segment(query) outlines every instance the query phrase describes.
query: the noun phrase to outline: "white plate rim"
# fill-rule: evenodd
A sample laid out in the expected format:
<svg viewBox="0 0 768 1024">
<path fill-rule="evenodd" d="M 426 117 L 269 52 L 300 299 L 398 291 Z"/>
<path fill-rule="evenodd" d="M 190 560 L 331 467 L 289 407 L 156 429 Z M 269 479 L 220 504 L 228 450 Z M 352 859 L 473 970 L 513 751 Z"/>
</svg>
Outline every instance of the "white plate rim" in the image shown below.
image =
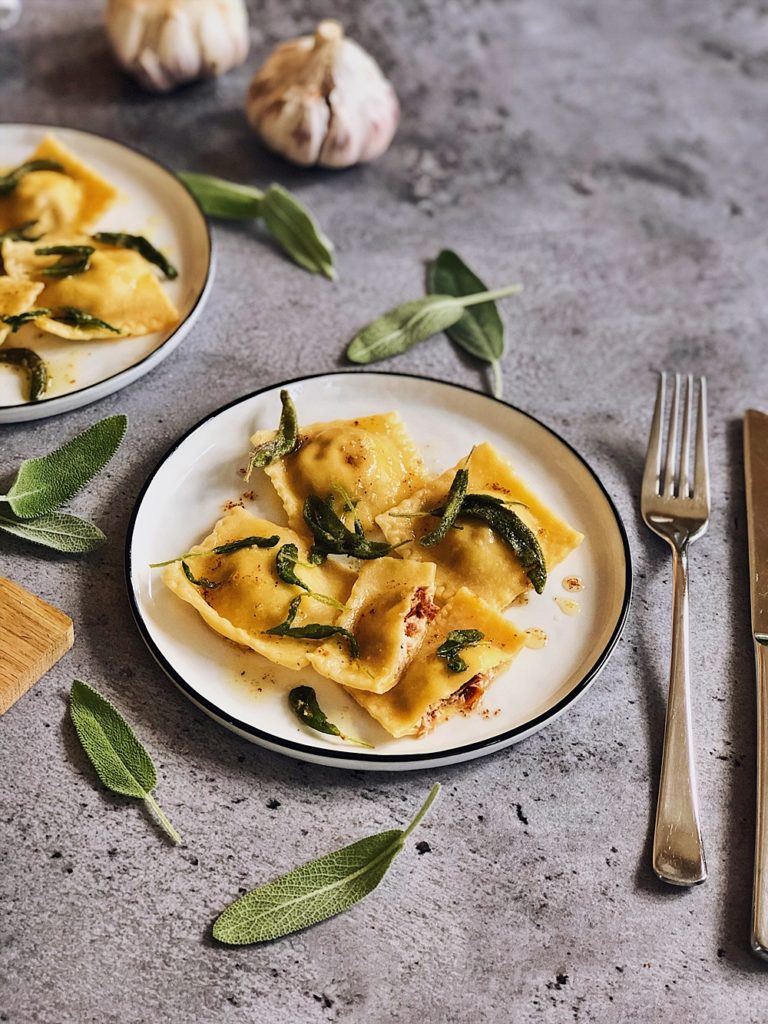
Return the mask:
<svg viewBox="0 0 768 1024">
<path fill-rule="evenodd" d="M 190 701 L 224 727 L 257 745 L 293 758 L 332 767 L 385 771 L 412 770 L 445 766 L 487 755 L 509 746 L 540 730 L 563 713 L 585 693 L 606 665 L 625 627 L 629 613 L 633 587 L 633 566 L 627 531 L 615 503 L 592 467 L 574 447 L 549 426 L 517 406 L 491 395 L 480 396 L 516 412 L 543 428 L 577 458 L 603 496 L 613 517 L 621 540 L 625 565 L 625 580 L 621 608 L 610 636 L 583 676 L 561 700 L 540 714 L 502 733 L 443 751 L 402 754 L 351 753 L 348 749 L 321 748 L 272 734 L 224 713 L 183 678 L 158 648 L 144 620 L 133 583 L 132 560 L 133 539 L 139 514 L 145 495 L 165 463 L 186 440 L 208 421 L 233 407 L 268 392 L 313 380 L 364 373 L 369 375 L 417 380 L 478 395 L 477 391 L 465 385 L 418 374 L 373 370 L 337 370 L 305 375 L 270 384 L 237 398 L 206 415 L 179 437 L 160 459 L 148 476 L 134 504 L 127 530 L 125 548 L 125 579 L 130 608 L 140 634 L 157 664 Z"/>
<path fill-rule="evenodd" d="M 70 411 L 99 400 L 131 384 L 150 371 L 171 353 L 180 343 L 192 327 L 202 311 L 213 284 L 216 259 L 213 238 L 209 222 L 197 198 L 191 190 L 168 165 L 138 147 L 108 135 L 64 125 L 51 125 L 45 122 L 4 122 L 0 123 L 0 133 L 5 128 L 22 130 L 29 128 L 52 132 L 63 131 L 77 133 L 106 141 L 130 151 L 152 164 L 169 177 L 188 194 L 199 214 L 205 232 L 208 250 L 205 277 L 197 298 L 186 316 L 160 345 L 137 362 L 100 380 L 64 394 L 41 399 L 35 402 L 0 406 L 0 423 L 17 423 L 40 419 Z"/>
</svg>

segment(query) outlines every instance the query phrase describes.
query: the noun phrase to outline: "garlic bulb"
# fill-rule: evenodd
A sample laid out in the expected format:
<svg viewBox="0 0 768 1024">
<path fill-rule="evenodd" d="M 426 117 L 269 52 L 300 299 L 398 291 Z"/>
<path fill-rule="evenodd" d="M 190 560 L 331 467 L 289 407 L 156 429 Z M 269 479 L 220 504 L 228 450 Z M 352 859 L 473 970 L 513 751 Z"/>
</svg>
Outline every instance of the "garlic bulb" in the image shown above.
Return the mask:
<svg viewBox="0 0 768 1024">
<path fill-rule="evenodd" d="M 246 112 L 250 123 L 268 146 L 297 164 L 340 168 L 375 159 L 388 148 L 398 124 L 399 105 L 393 89 L 375 61 L 356 43 L 344 37 L 342 26 L 334 20 L 323 20 L 312 36 L 304 36 L 284 42 L 276 48 L 252 80 L 246 99 Z"/>
<path fill-rule="evenodd" d="M 221 75 L 244 61 L 249 48 L 248 21 L 244 0 L 108 0 L 106 11 L 106 28 L 113 50 L 120 64 L 146 88 L 153 91 L 165 92 L 184 82 Z"/>
</svg>

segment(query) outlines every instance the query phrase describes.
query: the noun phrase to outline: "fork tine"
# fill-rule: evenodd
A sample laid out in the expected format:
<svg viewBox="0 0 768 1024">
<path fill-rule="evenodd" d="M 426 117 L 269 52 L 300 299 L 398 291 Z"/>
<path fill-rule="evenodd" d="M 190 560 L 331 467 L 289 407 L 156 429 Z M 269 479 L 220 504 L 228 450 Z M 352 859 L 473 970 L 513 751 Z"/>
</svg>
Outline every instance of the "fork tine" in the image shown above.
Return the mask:
<svg viewBox="0 0 768 1024">
<path fill-rule="evenodd" d="M 670 412 L 664 480 L 664 484 L 662 494 L 669 496 L 674 496 L 675 480 L 675 468 L 677 460 L 677 442 L 679 407 L 680 385 L 680 374 L 674 373 L 674 386 L 672 404 Z"/>
<path fill-rule="evenodd" d="M 661 464 L 662 418 L 665 401 L 666 374 L 662 371 L 659 375 L 655 407 L 651 427 L 648 445 L 642 485 L 643 492 L 649 494 L 658 492 Z"/>
<path fill-rule="evenodd" d="M 689 466 L 689 454 L 690 450 L 692 397 L 694 384 L 692 375 L 688 374 L 686 378 L 686 383 L 683 413 L 683 426 L 681 450 L 680 480 L 678 493 L 680 497 L 689 497 L 690 493 Z"/>
<path fill-rule="evenodd" d="M 710 500 L 707 430 L 707 385 L 705 377 L 701 377 L 699 383 L 699 392 L 697 414 L 694 488 L 693 495 L 695 499 L 706 501 L 708 507 Z"/>
</svg>

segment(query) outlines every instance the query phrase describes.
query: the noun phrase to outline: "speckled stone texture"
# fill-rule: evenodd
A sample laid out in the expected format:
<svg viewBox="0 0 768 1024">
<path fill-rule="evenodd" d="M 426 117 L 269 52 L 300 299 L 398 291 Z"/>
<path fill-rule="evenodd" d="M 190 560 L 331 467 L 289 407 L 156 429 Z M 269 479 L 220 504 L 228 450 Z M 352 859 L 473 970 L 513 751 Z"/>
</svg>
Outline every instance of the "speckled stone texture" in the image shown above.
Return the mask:
<svg viewBox="0 0 768 1024">
<path fill-rule="evenodd" d="M 760 3 L 446 0 L 251 3 L 253 48 L 247 65 L 221 80 L 157 99 L 142 94 L 114 68 L 106 49 L 96 1 L 25 0 L 22 23 L 0 38 L 0 118 L 84 127 L 137 145 L 168 163 L 261 184 L 278 179 L 309 203 L 337 245 L 341 278 L 335 287 L 292 266 L 250 227 L 216 227 L 217 282 L 203 317 L 178 351 L 147 378 L 95 406 L 36 424 L 0 428 L 1 474 L 109 413 L 127 412 L 131 431 L 114 463 L 72 507 L 102 525 L 111 543 L 89 558 L 62 558 L 1 538 L 0 569 L 74 617 L 74 650 L 0 721 L 0 1022 L 57 1024 L 312 1024 L 323 1021 L 422 1024 L 765 1021 L 765 969 L 747 953 L 756 749 L 739 416 L 748 405 L 768 406 L 765 109 L 768 72 L 768 15 Z M 524 280 L 523 297 L 503 304 L 511 343 L 505 366 L 506 397 L 559 430 L 592 462 L 624 515 L 636 563 L 636 599 L 624 638 L 598 684 L 564 718 L 514 749 L 455 768 L 394 776 L 324 770 L 268 754 L 214 725 L 173 688 L 152 661 L 132 623 L 123 584 L 123 540 L 141 483 L 174 439 L 207 413 L 244 392 L 299 374 L 334 369 L 353 330 L 422 287 L 423 262 L 444 245 L 455 246 L 491 283 Z M 670 564 L 666 551 L 638 522 L 639 480 L 657 368 L 709 374 L 714 512 L 709 535 L 692 550 L 695 719 L 703 819 L 711 878 L 694 892 L 671 891 L 653 879 L 649 843 L 660 754 L 669 643 Z M 330 12 L 378 57 L 402 97 L 403 121 L 393 149 L 375 165 L 338 174 L 296 170 L 262 150 L 245 125 L 240 105 L 250 73 L 277 40 L 307 29 Z M 211 919 L 238 892 L 350 840 L 407 821 L 436 779 L 444 796 L 418 834 L 430 850 L 405 849 L 379 891 L 351 912 L 299 935 L 262 948 L 225 949 L 210 939 Z M 125 710 L 159 763 L 159 799 L 187 840 L 182 850 L 167 846 L 136 805 L 101 791 L 66 718 L 65 697 L 73 676 L 94 682 Z M 391 362 L 390 367 L 484 387 L 483 373 L 441 338 Z"/>
</svg>

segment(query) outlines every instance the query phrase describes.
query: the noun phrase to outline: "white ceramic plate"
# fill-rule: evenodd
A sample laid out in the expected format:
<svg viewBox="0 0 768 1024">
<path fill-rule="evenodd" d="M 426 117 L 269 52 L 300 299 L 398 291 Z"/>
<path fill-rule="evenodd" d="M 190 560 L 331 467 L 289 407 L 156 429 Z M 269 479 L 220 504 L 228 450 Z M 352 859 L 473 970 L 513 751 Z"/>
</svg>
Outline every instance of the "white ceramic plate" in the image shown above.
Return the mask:
<svg viewBox="0 0 768 1024">
<path fill-rule="evenodd" d="M 343 372 L 294 380 L 239 399 L 200 422 L 168 452 L 146 483 L 135 508 L 127 538 L 126 567 L 130 599 L 140 631 L 159 664 L 190 699 L 227 728 L 263 746 L 304 760 L 343 767 L 398 770 L 453 763 L 490 753 L 528 736 L 566 710 L 585 690 L 605 664 L 627 617 L 631 587 L 631 565 L 626 535 L 618 513 L 593 471 L 567 443 L 538 421 L 505 403 L 451 384 L 401 374 Z M 584 541 L 552 575 L 542 595 L 532 594 L 527 606 L 510 608 L 509 617 L 522 628 L 541 627 L 550 639 L 543 650 L 525 649 L 489 690 L 483 704 L 489 713 L 451 719 L 423 738 L 393 739 L 335 684 L 308 670 L 296 674 L 239 648 L 209 630 L 191 607 L 167 591 L 151 564 L 182 552 L 206 535 L 226 504 L 247 489 L 237 471 L 244 465 L 251 432 L 276 425 L 280 415 L 279 389 L 288 385 L 302 421 L 311 422 L 398 410 L 423 453 L 429 469 L 438 471 L 452 465 L 475 444 L 488 439 L 506 456 L 536 493 L 586 536 Z M 322 709 L 343 731 L 376 744 L 371 753 L 303 728 L 289 709 L 285 695 L 300 682 L 315 686 Z M 285 522 L 281 506 L 266 477 L 255 481 L 255 499 L 245 505 L 258 514 Z M 564 615 L 554 598 L 575 597 L 582 610 L 578 616 Z M 569 575 L 580 575 L 586 588 L 578 594 L 567 594 L 561 583 Z"/>
<path fill-rule="evenodd" d="M 51 133 L 120 190 L 120 198 L 98 223 L 98 230 L 120 230 L 147 236 L 180 271 L 177 279 L 162 284 L 181 314 L 179 323 L 168 331 L 113 341 L 73 342 L 43 334 L 30 324 L 5 343 L 34 349 L 48 364 L 52 379 L 45 398 L 32 404 L 26 400 L 24 375 L 4 368 L 0 374 L 0 424 L 27 421 L 75 409 L 119 390 L 151 370 L 177 347 L 199 316 L 213 280 L 213 260 L 210 234 L 204 214 L 190 192 L 172 172 L 140 152 L 107 138 L 72 129 L 26 124 L 0 124 L 0 164 L 14 166 L 29 156 L 44 135 Z"/>
</svg>

